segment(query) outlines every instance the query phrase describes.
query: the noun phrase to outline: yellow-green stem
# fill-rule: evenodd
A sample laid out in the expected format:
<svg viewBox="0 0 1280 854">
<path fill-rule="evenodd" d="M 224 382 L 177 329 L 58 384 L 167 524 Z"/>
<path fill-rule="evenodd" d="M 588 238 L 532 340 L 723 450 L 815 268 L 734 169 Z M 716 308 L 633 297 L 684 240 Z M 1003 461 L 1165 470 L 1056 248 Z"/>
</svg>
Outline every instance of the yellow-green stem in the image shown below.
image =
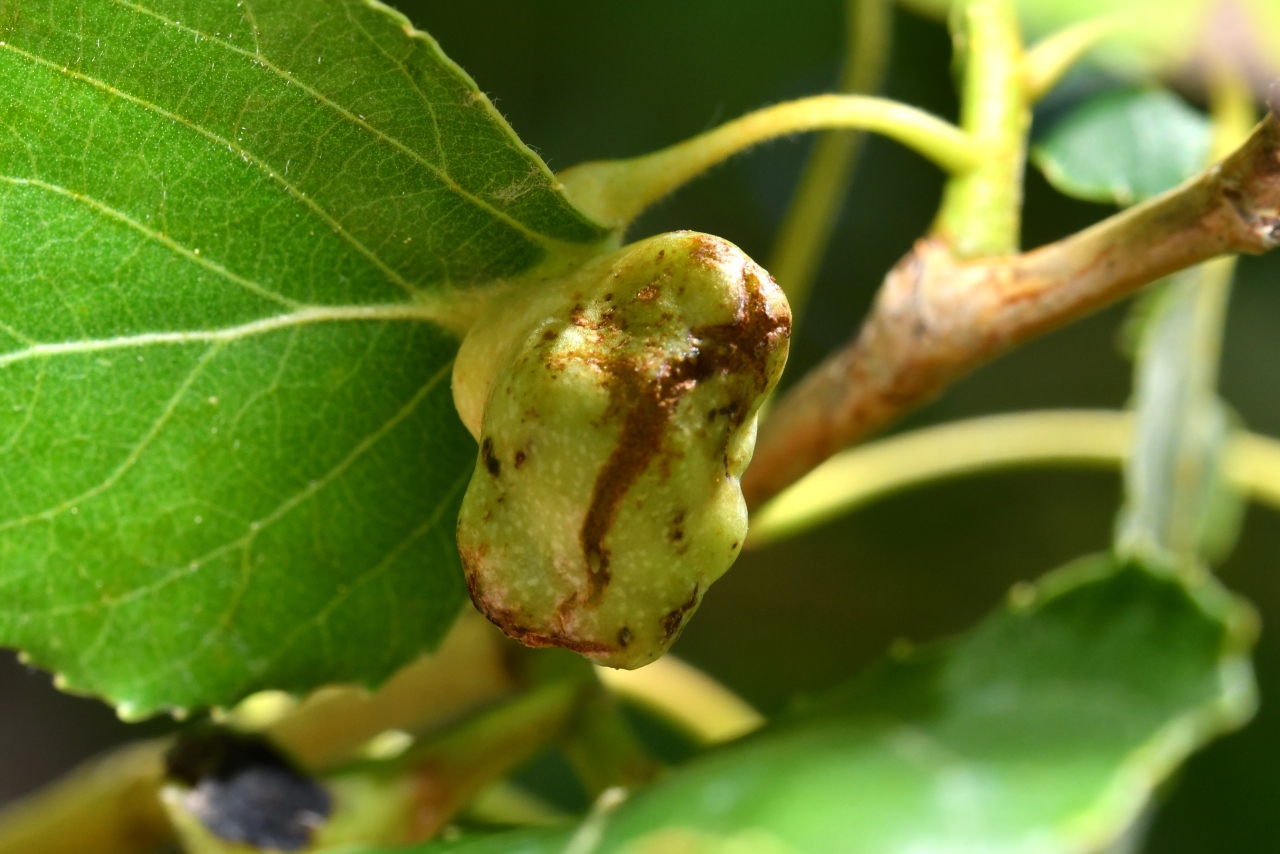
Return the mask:
<svg viewBox="0 0 1280 854">
<path fill-rule="evenodd" d="M 1142 560 L 1193 569 L 1220 558 L 1231 544 L 1230 526 L 1215 524 L 1226 505 L 1221 501 L 1222 453 L 1228 422 L 1216 389 L 1222 342 L 1236 258 L 1228 255 L 1173 276 L 1161 292 L 1158 310 L 1145 324 L 1136 362 L 1134 411 L 1137 419 L 1133 451 L 1125 466 L 1126 500 L 1117 525 L 1115 548 L 1118 554 Z M 1211 77 L 1210 96 L 1214 133 L 1210 162 L 1224 158 L 1244 140 L 1257 120 L 1247 82 L 1225 66 Z"/>
<path fill-rule="evenodd" d="M 587 694 L 569 732 L 561 742 L 561 748 L 588 794 L 594 798 L 613 786 L 631 790 L 653 780 L 662 767 L 644 748 L 638 739 L 617 700 L 599 686 Z"/>
<path fill-rule="evenodd" d="M 783 287 L 792 308 L 793 328 L 800 322 L 850 180 L 856 159 L 865 139 L 863 131 L 829 131 L 819 136 L 809 157 L 766 266 Z M 872 94 L 880 88 L 892 36 L 892 5 L 886 0 L 847 0 L 846 16 L 849 23 L 847 56 L 839 85 L 840 92 L 846 94 Z"/>
<path fill-rule="evenodd" d="M 860 446 L 833 457 L 763 507 L 753 518 L 748 547 L 761 547 L 785 540 L 886 496 L 942 479 L 1019 468 L 1058 467 L 1117 468 L 1128 458 L 1134 423 L 1129 413 L 1106 411 L 1045 411 L 983 417 L 936 426 Z M 1223 466 L 1228 481 L 1260 502 L 1280 512 L 1280 440 L 1249 433 L 1237 433 L 1228 441 Z"/>
<path fill-rule="evenodd" d="M 168 740 L 140 742 L 107 757 L 87 764 L 40 794 L 39 798 L 23 801 L 0 814 L 0 850 L 6 854 L 74 854 L 81 851 L 96 854 L 140 854 L 159 848 L 168 842 L 173 834 L 158 797 Z"/>
<path fill-rule="evenodd" d="M 756 111 L 689 140 L 651 154 L 625 160 L 592 162 L 573 167 L 557 175 L 573 203 L 600 222 L 622 229 L 644 209 L 713 166 L 761 142 L 801 132 L 839 128 L 877 131 L 914 149 L 952 173 L 974 169 L 980 161 L 980 149 L 958 128 L 924 111 L 891 100 L 862 96 L 820 95 L 784 103 Z"/>
<path fill-rule="evenodd" d="M 1027 100 L 1031 103 L 1039 101 L 1087 54 L 1099 45 L 1123 32 L 1134 24 L 1128 16 L 1112 15 L 1106 17 L 1090 19 L 1060 31 L 1035 44 L 1026 51 L 1023 63 L 1023 81 Z"/>
<path fill-rule="evenodd" d="M 746 702 L 699 670 L 670 654 L 642 669 L 629 671 L 598 668 L 599 679 L 613 693 L 646 709 L 684 732 L 700 744 L 709 745 L 731 740 L 759 728 L 765 719 Z"/>
<path fill-rule="evenodd" d="M 996 257 L 1016 253 L 1019 242 L 1024 167 L 1031 109 L 1024 83 L 1023 49 L 1014 0 L 963 0 L 956 8 L 954 29 L 957 55 L 962 69 L 960 126 L 983 151 L 982 166 L 954 177 L 948 183 L 934 230 L 959 258 Z"/>
<path fill-rule="evenodd" d="M 479 792 L 506 775 L 553 740 L 567 732 L 591 687 L 573 679 L 541 685 L 490 711 L 464 721 L 445 733 L 419 743 L 394 761 L 367 765 L 369 775 L 386 779 L 411 778 L 417 794 L 408 840 L 431 838 Z M 357 768 L 344 773 L 348 775 L 361 771 Z"/>
</svg>

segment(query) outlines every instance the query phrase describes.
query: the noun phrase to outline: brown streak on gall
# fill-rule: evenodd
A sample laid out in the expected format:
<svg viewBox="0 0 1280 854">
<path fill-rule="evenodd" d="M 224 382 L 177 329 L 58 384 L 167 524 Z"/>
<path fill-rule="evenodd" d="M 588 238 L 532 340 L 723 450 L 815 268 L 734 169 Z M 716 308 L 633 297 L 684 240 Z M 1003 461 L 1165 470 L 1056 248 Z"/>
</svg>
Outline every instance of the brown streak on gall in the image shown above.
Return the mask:
<svg viewBox="0 0 1280 854">
<path fill-rule="evenodd" d="M 665 638 L 672 639 L 681 629 L 686 616 L 698 603 L 699 586 L 695 584 L 691 594 L 687 601 L 677 608 L 666 614 L 661 620 L 661 624 Z"/>
<path fill-rule="evenodd" d="M 484 546 L 474 549 L 460 548 L 466 582 L 473 602 L 483 615 L 506 635 L 531 648 L 559 647 L 566 648 L 586 656 L 606 655 L 614 651 L 609 645 L 576 639 L 561 633 L 544 632 L 530 627 L 516 610 L 504 607 L 489 595 L 478 579 L 481 571 L 479 565 L 488 549 Z"/>
<path fill-rule="evenodd" d="M 748 387 L 735 389 L 735 393 L 753 401 L 768 387 L 769 356 L 788 338 L 791 320 L 789 312 L 772 313 L 757 276 L 749 269 L 742 274 L 746 301 L 740 306 L 732 322 L 690 329 L 690 353 L 662 365 L 655 375 L 648 375 L 636 361 L 620 359 L 602 365 L 610 378 L 611 406 L 627 411 L 619 441 L 597 477 L 580 537 L 589 572 L 589 605 L 598 604 L 611 579 L 609 569 L 610 553 L 603 543 L 612 528 L 625 495 L 659 451 L 680 400 L 701 381 L 717 375 L 743 378 Z M 707 238 L 698 241 L 693 254 L 700 260 L 719 261 L 722 251 L 717 242 Z M 728 432 L 736 428 L 746 417 L 746 406 L 729 413 Z"/>
<path fill-rule="evenodd" d="M 490 475 L 496 478 L 500 476 L 501 470 L 501 465 L 494 453 L 492 439 L 488 437 L 483 439 L 481 446 L 481 453 L 484 464 Z"/>
</svg>

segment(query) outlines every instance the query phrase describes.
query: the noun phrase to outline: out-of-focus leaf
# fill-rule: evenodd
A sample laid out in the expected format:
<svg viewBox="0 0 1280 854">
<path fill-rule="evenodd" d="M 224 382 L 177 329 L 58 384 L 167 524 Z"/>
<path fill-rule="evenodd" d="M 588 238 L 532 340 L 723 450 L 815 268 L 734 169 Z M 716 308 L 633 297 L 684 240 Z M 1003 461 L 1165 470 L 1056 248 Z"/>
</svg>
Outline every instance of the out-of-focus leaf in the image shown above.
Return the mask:
<svg viewBox="0 0 1280 854">
<path fill-rule="evenodd" d="M 1126 834 L 1152 799 L 1153 791 L 1193 749 L 1248 720 L 1253 708 L 1253 684 L 1247 654 L 1253 638 L 1253 613 L 1206 575 L 1190 578 L 1097 558 L 1084 559 L 1010 596 L 1011 604 L 957 640 L 896 657 L 859 680 L 752 736 L 692 762 L 611 813 L 591 854 L 712 854 L 856 854 L 1058 852 L 1100 851 Z M 419 847 L 416 854 L 562 851 L 567 830 Z"/>
<path fill-rule="evenodd" d="M 522 145 L 477 87 L 426 35 L 376 0 L 5 0 L 0 3 L 0 586 L 0 645 L 22 648 L 34 663 L 60 672 L 65 687 L 109 698 L 127 715 L 228 703 L 261 687 L 301 691 L 334 681 L 375 683 L 443 636 L 466 596 L 454 540 L 457 506 L 475 461 L 475 446 L 453 412 L 449 379 L 456 345 L 450 299 L 471 288 L 591 254 L 609 235 L 571 206 L 540 159 Z"/>
<path fill-rule="evenodd" d="M 1084 22 L 1110 18 L 1123 25 L 1091 54 L 1091 58 L 1114 72 L 1142 75 L 1200 76 L 1212 68 L 1214 60 L 1225 59 L 1249 75 L 1261 93 L 1280 70 L 1280 5 L 1271 0 L 1016 0 L 1019 19 L 1028 40 L 1032 42 Z M 920 14 L 944 20 L 954 0 L 899 0 L 900 4 Z"/>
<path fill-rule="evenodd" d="M 1033 148 L 1032 157 L 1054 187 L 1068 196 L 1126 206 L 1165 192 L 1200 172 L 1207 161 L 1211 140 L 1210 120 L 1165 89 L 1126 89 L 1102 94 L 1082 104 L 1060 122 Z"/>
<path fill-rule="evenodd" d="M 1152 297 L 1143 316 L 1136 322 L 1140 329 L 1135 358 L 1135 433 L 1132 452 L 1126 464 L 1126 502 L 1117 522 L 1116 548 L 1119 553 L 1144 561 L 1187 566 L 1220 561 L 1230 552 L 1238 536 L 1245 507 L 1244 497 L 1225 480 L 1222 461 L 1232 419 L 1216 392 L 1222 325 L 1234 264 L 1228 260 L 1221 260 L 1177 274 Z"/>
</svg>

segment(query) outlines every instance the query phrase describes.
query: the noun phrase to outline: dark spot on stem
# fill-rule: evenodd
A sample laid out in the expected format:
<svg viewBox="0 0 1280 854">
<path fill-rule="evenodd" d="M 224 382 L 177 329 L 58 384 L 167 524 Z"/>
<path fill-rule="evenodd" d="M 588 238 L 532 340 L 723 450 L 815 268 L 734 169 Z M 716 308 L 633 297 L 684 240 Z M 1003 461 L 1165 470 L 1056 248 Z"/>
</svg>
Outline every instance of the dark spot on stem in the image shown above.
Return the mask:
<svg viewBox="0 0 1280 854">
<path fill-rule="evenodd" d="M 618 634 L 618 642 L 620 647 L 625 648 L 628 646 L 632 638 L 632 633 L 629 627 L 623 627 Z"/>
<path fill-rule="evenodd" d="M 524 451 L 517 451 L 514 458 L 514 465 L 516 469 L 520 469 L 526 461 L 527 457 Z"/>
</svg>

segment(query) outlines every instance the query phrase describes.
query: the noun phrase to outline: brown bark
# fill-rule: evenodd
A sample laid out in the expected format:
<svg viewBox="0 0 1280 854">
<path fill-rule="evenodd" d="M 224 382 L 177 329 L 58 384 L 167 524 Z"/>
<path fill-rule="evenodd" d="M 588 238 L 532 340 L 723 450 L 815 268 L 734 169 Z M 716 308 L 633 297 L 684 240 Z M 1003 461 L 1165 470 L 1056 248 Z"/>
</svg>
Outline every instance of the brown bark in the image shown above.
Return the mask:
<svg viewBox="0 0 1280 854">
<path fill-rule="evenodd" d="M 954 380 L 1006 350 L 1126 296 L 1167 275 L 1223 254 L 1260 254 L 1280 245 L 1280 125 L 1273 110 L 1237 152 L 1182 186 L 1058 242 L 1016 256 L 958 261 L 938 238 L 923 238 L 888 275 L 861 333 L 788 392 L 762 426 L 754 458 L 742 481 L 749 507 L 758 507 L 839 450 L 872 434 L 911 409 L 935 397 Z"/>
</svg>

